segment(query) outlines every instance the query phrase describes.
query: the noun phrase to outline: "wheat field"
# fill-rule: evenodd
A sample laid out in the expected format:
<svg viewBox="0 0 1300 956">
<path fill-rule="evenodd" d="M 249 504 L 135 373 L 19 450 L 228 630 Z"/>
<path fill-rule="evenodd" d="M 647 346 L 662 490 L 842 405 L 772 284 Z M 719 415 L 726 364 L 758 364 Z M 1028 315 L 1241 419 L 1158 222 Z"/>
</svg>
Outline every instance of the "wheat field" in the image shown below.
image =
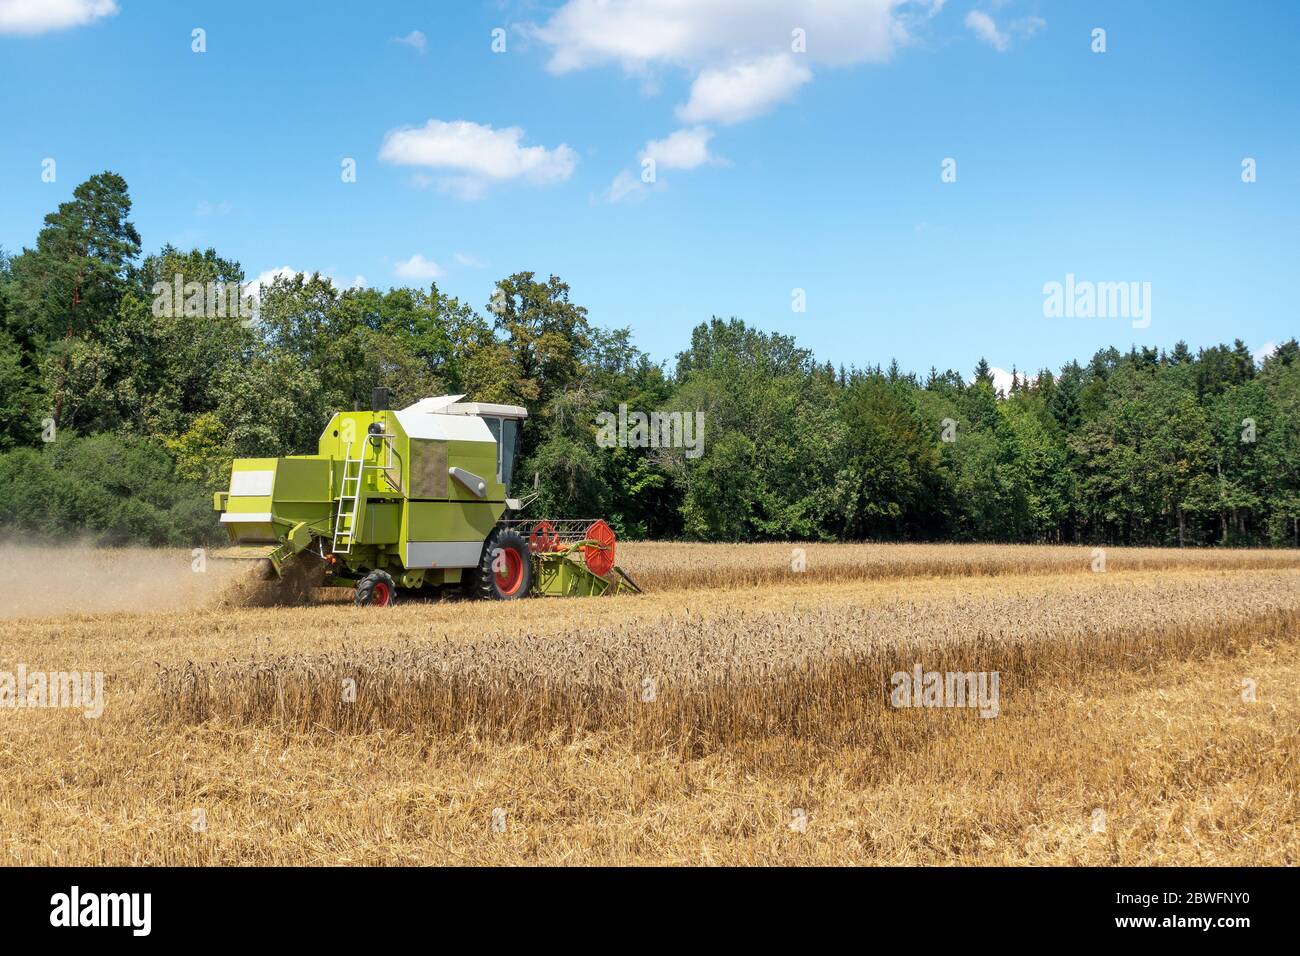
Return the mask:
<svg viewBox="0 0 1300 956">
<path fill-rule="evenodd" d="M 1288 865 L 1299 858 L 1300 553 L 941 545 L 709 545 L 636 543 L 620 546 L 619 560 L 648 592 L 613 598 L 484 603 L 444 600 L 358 610 L 328 591 L 307 607 L 243 607 L 237 570 L 214 564 L 195 574 L 190 553 L 68 550 L 49 559 L 69 584 L 15 596 L 0 616 L 0 671 L 102 671 L 104 714 L 91 720 L 70 709 L 0 708 L 0 859 L 9 864 L 761 864 L 1225 864 Z M 969 706 L 896 706 L 897 675 L 924 672 L 997 675 L 995 716 Z"/>
</svg>

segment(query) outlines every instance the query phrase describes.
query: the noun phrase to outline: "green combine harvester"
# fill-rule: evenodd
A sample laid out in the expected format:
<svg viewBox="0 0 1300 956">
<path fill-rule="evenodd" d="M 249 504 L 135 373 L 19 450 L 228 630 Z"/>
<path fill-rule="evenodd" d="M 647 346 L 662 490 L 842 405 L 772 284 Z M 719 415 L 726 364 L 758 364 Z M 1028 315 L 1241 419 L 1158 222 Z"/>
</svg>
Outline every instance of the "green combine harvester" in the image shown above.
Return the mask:
<svg viewBox="0 0 1300 956">
<path fill-rule="evenodd" d="M 463 394 L 427 398 L 399 411 L 389 410 L 387 389 L 376 389 L 371 411 L 339 412 L 327 424 L 314 455 L 234 460 L 229 491 L 216 493 L 213 504 L 235 547 L 214 556 L 257 561 L 267 578 L 284 578 L 291 568 L 315 586 L 354 586 L 357 605 L 388 606 L 401 594 L 432 593 L 454 586 L 475 597 L 508 600 L 532 595 L 595 596 L 641 591 L 615 563 L 615 535 L 603 519 L 560 520 L 505 518 L 522 511 L 529 500 L 509 497 L 520 430 L 528 412 L 519 406 L 462 402 Z"/>
</svg>

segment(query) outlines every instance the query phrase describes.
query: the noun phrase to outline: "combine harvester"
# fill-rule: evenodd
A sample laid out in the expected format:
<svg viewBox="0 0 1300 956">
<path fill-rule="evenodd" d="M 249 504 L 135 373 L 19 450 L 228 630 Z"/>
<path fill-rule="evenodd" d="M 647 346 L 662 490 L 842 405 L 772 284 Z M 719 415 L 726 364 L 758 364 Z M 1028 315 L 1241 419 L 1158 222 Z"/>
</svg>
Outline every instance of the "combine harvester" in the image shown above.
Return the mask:
<svg viewBox="0 0 1300 956">
<path fill-rule="evenodd" d="M 521 520 L 502 517 L 522 510 L 529 501 L 508 497 L 521 427 L 528 411 L 518 406 L 462 402 L 463 394 L 428 398 L 399 411 L 386 410 L 388 390 L 376 388 L 371 412 L 337 412 L 321 434 L 316 455 L 234 460 L 229 491 L 216 493 L 213 504 L 236 547 L 213 556 L 260 561 L 266 578 L 284 578 L 291 567 L 315 586 L 354 586 L 357 605 L 389 606 L 400 592 L 427 593 L 457 586 L 473 597 L 507 600 L 533 595 L 594 596 L 641 590 L 615 563 L 615 535 L 605 520 Z"/>
</svg>

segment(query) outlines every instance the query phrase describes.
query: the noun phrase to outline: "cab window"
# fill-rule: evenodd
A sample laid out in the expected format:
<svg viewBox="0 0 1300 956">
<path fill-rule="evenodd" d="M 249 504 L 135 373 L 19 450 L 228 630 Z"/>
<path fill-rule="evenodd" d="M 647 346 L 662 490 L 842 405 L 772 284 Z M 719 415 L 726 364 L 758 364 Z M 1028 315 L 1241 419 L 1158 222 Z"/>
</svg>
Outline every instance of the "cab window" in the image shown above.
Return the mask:
<svg viewBox="0 0 1300 956">
<path fill-rule="evenodd" d="M 503 423 L 502 419 L 494 417 L 483 417 L 496 443 L 497 455 L 497 481 L 502 481 L 502 448 L 503 442 L 502 427 Z"/>
</svg>

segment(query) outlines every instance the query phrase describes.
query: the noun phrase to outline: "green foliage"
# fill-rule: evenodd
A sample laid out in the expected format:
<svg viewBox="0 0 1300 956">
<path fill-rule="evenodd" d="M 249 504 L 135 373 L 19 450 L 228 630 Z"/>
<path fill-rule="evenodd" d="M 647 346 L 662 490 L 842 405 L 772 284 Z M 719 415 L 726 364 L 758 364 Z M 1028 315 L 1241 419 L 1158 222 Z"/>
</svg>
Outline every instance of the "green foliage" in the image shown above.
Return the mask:
<svg viewBox="0 0 1300 956">
<path fill-rule="evenodd" d="M 219 532 L 208 501 L 197 487 L 178 478 L 166 450 L 154 442 L 105 434 L 81 437 L 66 432 L 41 449 L 23 448 L 0 454 L 0 522 L 10 534 L 27 537 L 81 537 L 102 544 L 142 543 L 151 545 L 198 546 L 217 540 Z"/>
<path fill-rule="evenodd" d="M 828 537 L 834 504 L 826 492 L 835 478 L 837 451 L 842 446 L 844 426 L 837 412 L 833 381 L 818 373 L 809 353 L 796 347 L 790 337 L 751 330 L 736 318 L 725 322 L 716 318 L 694 329 L 691 348 L 678 356 L 678 386 L 669 403 L 670 409 L 702 417 L 704 433 L 703 452 L 698 458 L 687 458 L 684 449 L 674 449 L 672 472 L 684 489 L 682 516 L 685 535 L 710 540 Z"/>
<path fill-rule="evenodd" d="M 0 250 L 0 522 L 37 534 L 89 534 L 103 540 L 193 544 L 216 532 L 208 492 L 226 486 L 231 458 L 313 452 L 324 421 L 336 410 L 367 407 L 373 387 L 389 387 L 399 407 L 433 394 L 464 393 L 479 401 L 521 404 L 529 410 L 513 494 L 539 493 L 530 514 L 606 518 L 623 535 L 731 540 L 930 539 L 1300 546 L 1300 344 L 1291 339 L 1258 367 L 1241 341 L 1204 348 L 1101 350 L 1088 361 L 1028 376 L 1015 369 L 1006 395 L 995 390 L 992 367 L 981 357 L 972 376 L 932 368 L 923 383 L 896 365 L 859 369 L 820 364 L 792 338 L 716 317 L 698 325 L 670 371 L 635 348 L 629 330 L 594 326 L 562 280 L 522 271 L 502 279 L 483 313 L 437 289 L 340 289 L 322 275 L 282 277 L 261 291 L 257 316 L 214 312 L 186 292 L 178 308 L 176 287 L 230 290 L 244 282 L 242 265 L 211 250 L 164 248 L 142 259 L 123 178 L 106 172 L 83 183 L 46 219 L 33 247 L 12 258 Z M 697 446 L 606 440 L 601 421 L 620 412 L 677 413 L 703 429 Z M 57 441 L 42 443 L 42 422 L 57 420 Z"/>
<path fill-rule="evenodd" d="M 872 375 L 853 382 L 844 392 L 840 405 L 845 431 L 841 465 L 836 474 L 832 495 L 832 514 L 839 518 L 834 530 L 839 537 L 900 539 L 926 533 L 925 512 L 942 492 L 940 451 L 927 431 L 926 422 L 911 389 Z"/>
<path fill-rule="evenodd" d="M 73 198 L 48 215 L 33 249 L 26 249 L 11 261 L 12 281 L 6 296 L 23 332 L 30 360 L 38 355 L 46 390 L 51 397 L 54 418 L 62 422 L 65 398 L 82 383 L 70 380 L 74 363 L 96 365 L 105 357 L 84 355 L 84 337 L 97 334 L 99 324 L 113 315 L 129 283 L 129 269 L 140 248 L 140 236 L 128 218 L 131 206 L 124 178 L 108 171 L 91 178 L 75 188 Z"/>
<path fill-rule="evenodd" d="M 578 379 L 581 372 L 581 353 L 591 345 L 585 309 L 575 305 L 569 299 L 569 286 L 553 275 L 544 283 L 536 281 L 532 272 L 521 272 L 500 281 L 489 307 L 494 316 L 494 329 L 503 336 L 514 367 L 518 397 L 533 411 L 544 408 L 552 397 Z"/>
<path fill-rule="evenodd" d="M 33 374 L 25 365 L 23 352 L 10 334 L 0 328 L 0 451 L 20 445 L 30 444 L 39 438 L 41 429 L 40 401 Z"/>
<path fill-rule="evenodd" d="M 175 463 L 175 473 L 179 479 L 197 484 L 208 490 L 224 490 L 228 485 L 233 456 L 230 452 L 231 444 L 225 427 L 215 413 L 205 412 L 195 417 L 186 432 L 174 438 L 164 438 L 163 442 Z"/>
</svg>

